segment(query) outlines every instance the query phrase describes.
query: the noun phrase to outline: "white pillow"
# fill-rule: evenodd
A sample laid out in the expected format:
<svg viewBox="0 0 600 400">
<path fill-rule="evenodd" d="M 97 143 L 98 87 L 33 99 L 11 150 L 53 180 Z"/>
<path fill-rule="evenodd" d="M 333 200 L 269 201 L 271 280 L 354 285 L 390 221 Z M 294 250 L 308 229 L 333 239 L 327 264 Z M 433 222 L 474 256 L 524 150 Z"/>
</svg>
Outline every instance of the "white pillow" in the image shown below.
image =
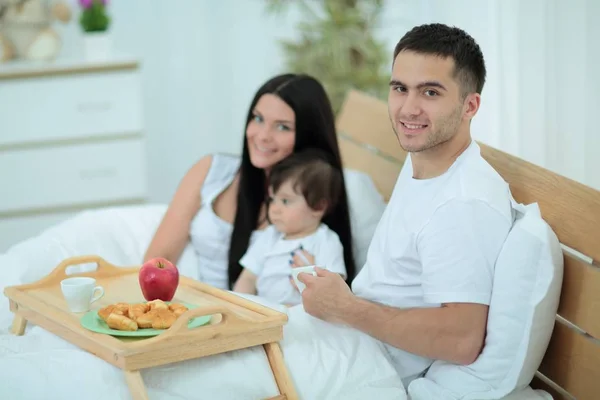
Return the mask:
<svg viewBox="0 0 600 400">
<path fill-rule="evenodd" d="M 366 261 L 368 249 L 373 235 L 386 206 L 383 196 L 378 191 L 371 177 L 365 173 L 360 171 L 349 169 L 344 169 L 344 176 L 348 198 L 353 239 L 353 244 L 356 267 L 358 273 Z"/>
<path fill-rule="evenodd" d="M 482 400 L 503 398 L 528 386 L 540 364 L 547 348 L 553 329 L 561 291 L 564 259 L 559 241 L 549 225 L 542 218 L 537 203 L 526 206 L 516 203 L 512 205 L 517 212 L 517 218 L 507 238 L 496 263 L 485 347 L 476 361 L 468 366 L 460 366 L 440 361 L 434 362 L 424 378 L 416 383 L 413 390 L 422 390 L 427 386 L 440 386 L 446 399 L 477 399 Z"/>
<path fill-rule="evenodd" d="M 446 390 L 432 381 L 424 378 L 422 378 L 412 382 L 408 390 L 409 400 L 452 400 L 456 399 L 456 394 Z M 513 391 L 510 395 L 503 397 L 497 400 L 553 400 L 552 396 L 548 393 L 540 389 L 532 389 L 529 385 L 522 390 Z"/>
</svg>

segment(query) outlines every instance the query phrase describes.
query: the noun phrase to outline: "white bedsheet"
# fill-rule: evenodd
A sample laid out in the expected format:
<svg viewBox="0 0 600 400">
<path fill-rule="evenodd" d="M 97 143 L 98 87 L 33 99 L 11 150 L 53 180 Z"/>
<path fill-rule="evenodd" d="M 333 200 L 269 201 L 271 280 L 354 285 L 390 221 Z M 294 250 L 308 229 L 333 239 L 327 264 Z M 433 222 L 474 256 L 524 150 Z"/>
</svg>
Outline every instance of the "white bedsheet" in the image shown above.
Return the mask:
<svg viewBox="0 0 600 400">
<path fill-rule="evenodd" d="M 306 314 L 300 306 L 289 310 L 289 321 L 284 330 L 284 339 L 281 344 L 286 363 L 302 399 L 349 399 L 382 398 L 406 399 L 405 390 L 382 346 L 370 337 L 353 330 L 325 323 Z M 0 297 L 0 399 L 129 399 L 130 395 L 122 373 L 119 369 L 79 349 L 38 327 L 29 326 L 24 336 L 16 337 L 8 333 L 13 316 L 9 311 L 7 298 Z M 120 208 L 87 212 L 14 247 L 0 257 L 4 273 L 0 275 L 0 287 L 35 281 L 46 275 L 65 257 L 94 253 L 119 266 L 137 265 L 164 211 L 164 205 Z M 276 395 L 278 391 L 262 346 L 146 370 L 142 372 L 150 399 L 195 399 L 201 397 L 216 399 L 258 399 Z M 197 279 L 196 260 L 192 248 L 188 247 L 178 265 L 182 274 Z M 267 301 L 251 296 L 246 297 L 268 305 Z"/>
<path fill-rule="evenodd" d="M 289 318 L 281 345 L 286 363 L 301 399 L 407 399 L 406 392 L 381 343 L 357 331 L 329 324 L 309 316 L 299 306 L 287 310 Z M 0 399 L 22 400 L 29 399 L 131 399 L 121 370 L 35 326 L 28 326 L 25 336 L 17 337 L 8 333 L 13 316 L 9 311 L 7 298 L 0 297 Z M 165 209 L 162 205 L 138 207 L 126 207 L 87 212 L 14 247 L 0 257 L 0 288 L 34 281 L 46 275 L 64 258 L 76 255 L 97 254 L 116 265 L 126 266 L 138 263 Z M 192 399 L 202 398 L 219 399 L 258 399 L 277 395 L 276 385 L 262 346 L 145 370 L 142 374 L 151 400 Z M 197 266 L 193 250 L 188 247 L 178 265 L 183 275 L 197 279 Z M 529 389 L 513 396 L 509 400 L 540 400 L 539 394 Z M 246 297 L 268 305 L 266 301 L 250 296 Z"/>
</svg>

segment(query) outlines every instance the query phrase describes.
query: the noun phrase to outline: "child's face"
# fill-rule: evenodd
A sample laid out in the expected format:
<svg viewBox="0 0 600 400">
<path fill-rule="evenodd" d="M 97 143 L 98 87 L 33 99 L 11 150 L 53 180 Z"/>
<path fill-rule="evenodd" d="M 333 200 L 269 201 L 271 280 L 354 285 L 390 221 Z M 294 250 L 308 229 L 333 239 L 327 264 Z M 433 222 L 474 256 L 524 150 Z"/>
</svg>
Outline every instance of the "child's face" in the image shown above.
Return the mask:
<svg viewBox="0 0 600 400">
<path fill-rule="evenodd" d="M 296 237 L 301 237 L 313 233 L 319 225 L 323 216 L 323 211 L 319 210 L 314 210 L 310 208 L 301 194 L 295 192 L 291 183 L 289 181 L 283 183 L 277 192 L 273 194 L 272 189 L 269 189 L 270 202 L 269 207 L 269 218 L 272 224 L 276 227 L 278 231 L 284 233 L 288 239 L 292 239 Z"/>
</svg>

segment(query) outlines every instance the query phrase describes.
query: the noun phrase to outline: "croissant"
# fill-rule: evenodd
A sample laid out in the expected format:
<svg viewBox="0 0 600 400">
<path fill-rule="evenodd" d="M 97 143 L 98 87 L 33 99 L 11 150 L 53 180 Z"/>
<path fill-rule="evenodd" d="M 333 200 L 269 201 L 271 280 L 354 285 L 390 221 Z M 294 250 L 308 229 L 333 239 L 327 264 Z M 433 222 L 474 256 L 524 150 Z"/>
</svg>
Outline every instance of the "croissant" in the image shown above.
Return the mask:
<svg viewBox="0 0 600 400">
<path fill-rule="evenodd" d="M 102 308 L 98 311 L 98 315 L 105 321 L 106 321 L 110 314 L 124 315 L 124 312 L 119 309 L 116 305 L 109 305 L 103 308 Z"/>
<path fill-rule="evenodd" d="M 158 312 L 158 310 L 150 310 L 136 319 L 136 322 L 140 329 L 141 328 L 152 328 L 152 325 L 155 318 Z"/>
<path fill-rule="evenodd" d="M 167 309 L 158 309 L 156 313 L 155 317 L 152 322 L 152 329 L 166 329 L 170 328 L 177 319 L 175 315 Z"/>
<path fill-rule="evenodd" d="M 177 318 L 178 317 L 180 316 L 188 310 L 189 309 L 185 306 L 181 304 L 177 304 L 175 303 L 169 305 L 169 308 Z"/>
<path fill-rule="evenodd" d="M 164 309 L 168 310 L 169 308 L 169 306 L 161 300 L 159 299 L 155 300 L 154 300 L 147 303 L 149 305 L 149 309 L 151 310 L 158 309 Z"/>
<path fill-rule="evenodd" d="M 114 304 L 115 308 L 123 312 L 124 314 L 127 313 L 129 306 L 129 305 L 130 304 L 121 302 L 122 303 L 118 303 Z"/>
<path fill-rule="evenodd" d="M 149 305 L 140 303 L 141 304 L 133 304 L 129 305 L 128 310 L 127 316 L 134 321 L 138 319 L 141 315 L 145 314 L 148 310 L 148 306 Z"/>
<path fill-rule="evenodd" d="M 137 331 L 138 327 L 137 323 L 131 319 L 123 315 L 111 313 L 106 320 L 107 325 L 112 329 L 127 331 Z"/>
<path fill-rule="evenodd" d="M 168 304 L 160 300 L 154 300 L 146 303 L 115 303 L 102 308 L 98 311 L 98 315 L 104 320 L 111 329 L 133 331 L 140 329 L 169 329 L 179 317 L 189 309 L 182 304 L 174 303 Z"/>
</svg>

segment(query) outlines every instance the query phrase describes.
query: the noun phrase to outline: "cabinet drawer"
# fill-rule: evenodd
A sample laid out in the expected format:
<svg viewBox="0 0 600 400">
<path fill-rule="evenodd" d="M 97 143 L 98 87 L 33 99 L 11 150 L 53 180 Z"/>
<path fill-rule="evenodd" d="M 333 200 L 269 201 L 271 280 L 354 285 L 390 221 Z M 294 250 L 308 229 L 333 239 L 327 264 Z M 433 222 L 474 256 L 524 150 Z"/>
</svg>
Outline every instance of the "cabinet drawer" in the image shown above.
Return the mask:
<svg viewBox="0 0 600 400">
<path fill-rule="evenodd" d="M 24 149 L 7 152 L 0 152 L 0 173 L 2 177 L 2 196 L 0 196 L 0 212 L 3 213 L 43 208 L 144 198 L 146 194 L 144 145 L 140 139 L 129 139 L 106 143 L 94 143 L 33 149 Z"/>
<path fill-rule="evenodd" d="M 59 76 L 35 77 L 0 81 L 0 145 L 62 139 L 139 132 L 142 127 L 142 114 L 139 75 L 135 70 L 118 71 Z"/>
</svg>

